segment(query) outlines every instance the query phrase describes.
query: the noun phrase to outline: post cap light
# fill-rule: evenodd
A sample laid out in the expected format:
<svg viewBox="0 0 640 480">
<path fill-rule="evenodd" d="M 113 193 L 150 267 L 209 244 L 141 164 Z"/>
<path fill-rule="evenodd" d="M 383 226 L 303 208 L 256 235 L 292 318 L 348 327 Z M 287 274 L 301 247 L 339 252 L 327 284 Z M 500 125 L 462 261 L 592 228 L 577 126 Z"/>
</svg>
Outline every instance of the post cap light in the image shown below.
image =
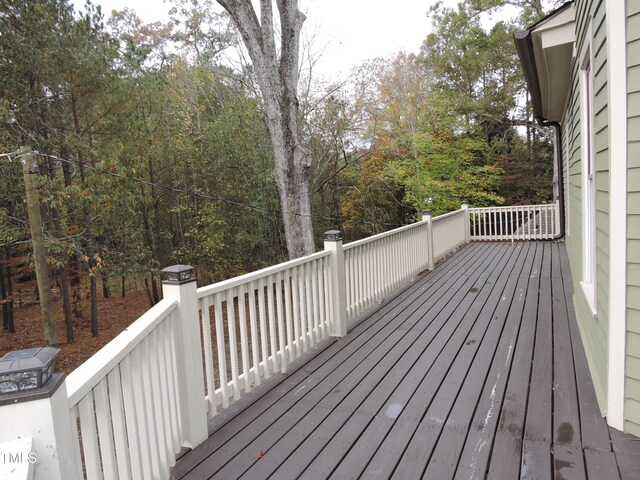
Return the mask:
<svg viewBox="0 0 640 480">
<path fill-rule="evenodd" d="M 168 284 L 179 285 L 196 280 L 196 268 L 188 265 L 175 265 L 166 268 L 161 271 L 162 282 Z"/>
<path fill-rule="evenodd" d="M 324 233 L 324 240 L 327 241 L 338 241 L 342 240 L 342 232 L 338 230 L 331 230 Z"/>
<path fill-rule="evenodd" d="M 4 355 L 0 360 L 0 395 L 13 393 L 24 392 L 42 388 L 52 376 L 56 367 L 56 360 L 60 350 L 52 347 L 46 347 L 42 348 L 35 348 L 10 352 Z"/>
<path fill-rule="evenodd" d="M 431 210 L 427 209 L 423 210 L 422 211 L 422 215 L 425 216 L 430 216 L 431 214 Z"/>
</svg>

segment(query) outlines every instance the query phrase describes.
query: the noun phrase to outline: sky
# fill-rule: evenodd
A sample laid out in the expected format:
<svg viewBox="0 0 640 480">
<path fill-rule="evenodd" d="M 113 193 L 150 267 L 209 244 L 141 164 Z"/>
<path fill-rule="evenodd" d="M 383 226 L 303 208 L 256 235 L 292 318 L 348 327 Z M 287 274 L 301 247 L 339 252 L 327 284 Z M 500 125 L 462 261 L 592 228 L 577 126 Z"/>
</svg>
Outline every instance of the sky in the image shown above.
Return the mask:
<svg viewBox="0 0 640 480">
<path fill-rule="evenodd" d="M 313 50 L 323 51 L 317 66 L 317 72 L 330 78 L 346 76 L 351 68 L 370 58 L 389 56 L 401 50 L 411 53 L 418 53 L 421 44 L 430 30 L 430 22 L 427 16 L 428 9 L 437 0 L 396 0 L 392 2 L 380 0 L 300 0 L 300 8 L 307 17 L 305 24 L 307 35 L 315 35 Z M 133 9 L 144 22 L 167 21 L 170 4 L 156 0 L 92 0 L 102 6 L 105 17 L 109 16 L 112 9 L 120 10 L 126 7 Z M 446 0 L 446 4 L 455 5 L 458 0 Z M 75 0 L 77 8 L 83 4 L 84 0 Z"/>
</svg>

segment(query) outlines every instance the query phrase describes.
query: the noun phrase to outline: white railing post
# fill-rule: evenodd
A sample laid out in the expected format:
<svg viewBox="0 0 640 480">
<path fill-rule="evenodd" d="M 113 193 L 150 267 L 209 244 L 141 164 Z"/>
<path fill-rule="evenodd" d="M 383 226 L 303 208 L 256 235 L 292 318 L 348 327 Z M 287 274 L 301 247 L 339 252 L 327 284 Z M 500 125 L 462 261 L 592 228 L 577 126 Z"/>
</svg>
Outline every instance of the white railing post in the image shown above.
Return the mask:
<svg viewBox="0 0 640 480">
<path fill-rule="evenodd" d="M 430 210 L 422 210 L 422 221 L 427 222 L 427 246 L 426 244 L 427 252 L 427 269 L 431 271 L 434 269 L 434 255 L 433 232 L 433 226 L 431 212 Z"/>
<path fill-rule="evenodd" d="M 469 243 L 470 241 L 470 214 L 468 204 L 465 200 L 465 202 L 462 202 L 461 208 L 464 212 L 465 220 L 465 243 Z"/>
<path fill-rule="evenodd" d="M 344 257 L 342 241 L 342 233 L 337 230 L 331 230 L 324 233 L 324 249 L 332 252 L 330 259 L 331 270 L 329 276 L 330 280 L 329 284 L 329 288 L 331 295 L 332 321 L 330 336 L 344 337 L 347 333 L 346 292 L 346 278 Z"/>
<path fill-rule="evenodd" d="M 178 368 L 178 391 L 180 395 L 180 409 L 179 416 L 182 420 L 183 446 L 189 448 L 194 448 L 201 443 L 208 437 L 206 403 L 205 398 L 200 327 L 195 268 L 185 265 L 175 265 L 162 270 L 163 297 L 177 301 L 177 312 L 178 316 L 176 345 Z"/>
<path fill-rule="evenodd" d="M 0 444 L 8 447 L 13 444 L 17 450 L 6 451 L 0 447 L 0 474 L 9 471 L 9 478 L 20 478 L 12 474 L 22 470 L 27 464 L 32 464 L 34 479 L 51 480 L 81 479 L 82 467 L 80 458 L 76 455 L 74 433 L 75 423 L 70 414 L 65 377 L 64 373 L 53 373 L 40 387 L 26 389 L 20 392 L 21 387 L 9 388 L 0 393 Z M 2 359 L 0 370 L 4 377 L 11 378 L 14 369 L 16 386 L 21 383 L 24 366 L 19 365 L 20 359 L 32 360 L 33 354 L 44 348 L 11 352 Z M 12 441 L 31 438 L 31 451 L 20 450 L 20 445 Z M 14 361 L 10 355 L 16 356 Z"/>
</svg>

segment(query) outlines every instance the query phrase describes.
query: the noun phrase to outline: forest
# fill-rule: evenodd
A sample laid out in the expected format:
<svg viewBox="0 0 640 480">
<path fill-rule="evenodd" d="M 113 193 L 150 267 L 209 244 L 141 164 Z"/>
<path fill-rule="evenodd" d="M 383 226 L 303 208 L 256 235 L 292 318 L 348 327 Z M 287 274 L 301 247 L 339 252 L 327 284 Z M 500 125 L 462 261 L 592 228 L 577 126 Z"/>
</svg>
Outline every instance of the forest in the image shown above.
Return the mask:
<svg viewBox="0 0 640 480">
<path fill-rule="evenodd" d="M 299 65 L 297 135 L 310 157 L 309 178 L 310 214 L 283 209 L 274 177 L 274 154 L 255 71 L 229 15 L 211 0 L 173 0 L 169 22 L 145 24 L 129 8 L 108 16 L 89 2 L 77 12 L 68 0 L 3 0 L 0 5 L 0 284 L 4 336 L 15 333 L 19 294 L 28 284 L 38 298 L 22 165 L 23 145 L 31 148 L 50 277 L 64 316 L 65 332 L 46 339 L 48 344 L 71 343 L 83 317 L 95 337 L 101 333 L 98 297 L 126 296 L 131 289 L 143 289 L 150 307 L 161 299 L 159 270 L 174 263 L 195 265 L 200 286 L 284 261 L 288 256 L 283 216 L 310 216 L 316 247 L 321 248 L 323 231 L 339 228 L 348 242 L 416 221 L 424 207 L 436 215 L 456 209 L 465 200 L 472 206 L 531 204 L 552 202 L 553 153 L 548 133 L 534 124 L 511 33 L 533 23 L 556 5 L 538 0 L 512 0 L 507 13 L 498 0 L 465 0 L 453 9 L 437 3 L 427 12 L 433 27 L 416 55 L 402 52 L 387 58 L 376 58 L 355 66 L 347 79 L 329 81 L 313 71 L 319 49 L 302 41 Z M 84 300 L 91 304 L 87 312 L 79 306 Z"/>
</svg>

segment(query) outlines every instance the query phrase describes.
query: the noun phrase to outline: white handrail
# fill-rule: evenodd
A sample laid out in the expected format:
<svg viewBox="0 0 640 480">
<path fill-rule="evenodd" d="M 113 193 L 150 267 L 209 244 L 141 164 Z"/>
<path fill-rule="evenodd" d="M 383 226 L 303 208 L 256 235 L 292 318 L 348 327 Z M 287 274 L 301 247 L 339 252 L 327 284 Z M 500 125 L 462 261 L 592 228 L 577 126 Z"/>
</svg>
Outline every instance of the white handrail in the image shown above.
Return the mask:
<svg viewBox="0 0 640 480">
<path fill-rule="evenodd" d="M 198 289 L 198 298 L 202 298 L 205 296 L 210 295 L 261 279 L 274 274 L 285 271 L 314 260 L 331 255 L 329 251 L 320 251 L 313 254 L 285 262 L 276 265 L 218 282 Z"/>
<path fill-rule="evenodd" d="M 177 305 L 175 301 L 165 299 L 161 301 L 145 313 L 101 349 L 67 376 L 66 381 L 70 407 L 75 405 L 100 381 L 118 364 L 163 320 L 174 310 Z"/>
<path fill-rule="evenodd" d="M 360 246 L 365 244 L 374 242 L 390 236 L 396 235 L 411 229 L 418 228 L 424 225 L 424 221 L 420 221 L 415 223 L 407 225 L 391 230 L 384 232 L 362 239 L 344 244 L 343 249 L 346 250 Z"/>
</svg>

